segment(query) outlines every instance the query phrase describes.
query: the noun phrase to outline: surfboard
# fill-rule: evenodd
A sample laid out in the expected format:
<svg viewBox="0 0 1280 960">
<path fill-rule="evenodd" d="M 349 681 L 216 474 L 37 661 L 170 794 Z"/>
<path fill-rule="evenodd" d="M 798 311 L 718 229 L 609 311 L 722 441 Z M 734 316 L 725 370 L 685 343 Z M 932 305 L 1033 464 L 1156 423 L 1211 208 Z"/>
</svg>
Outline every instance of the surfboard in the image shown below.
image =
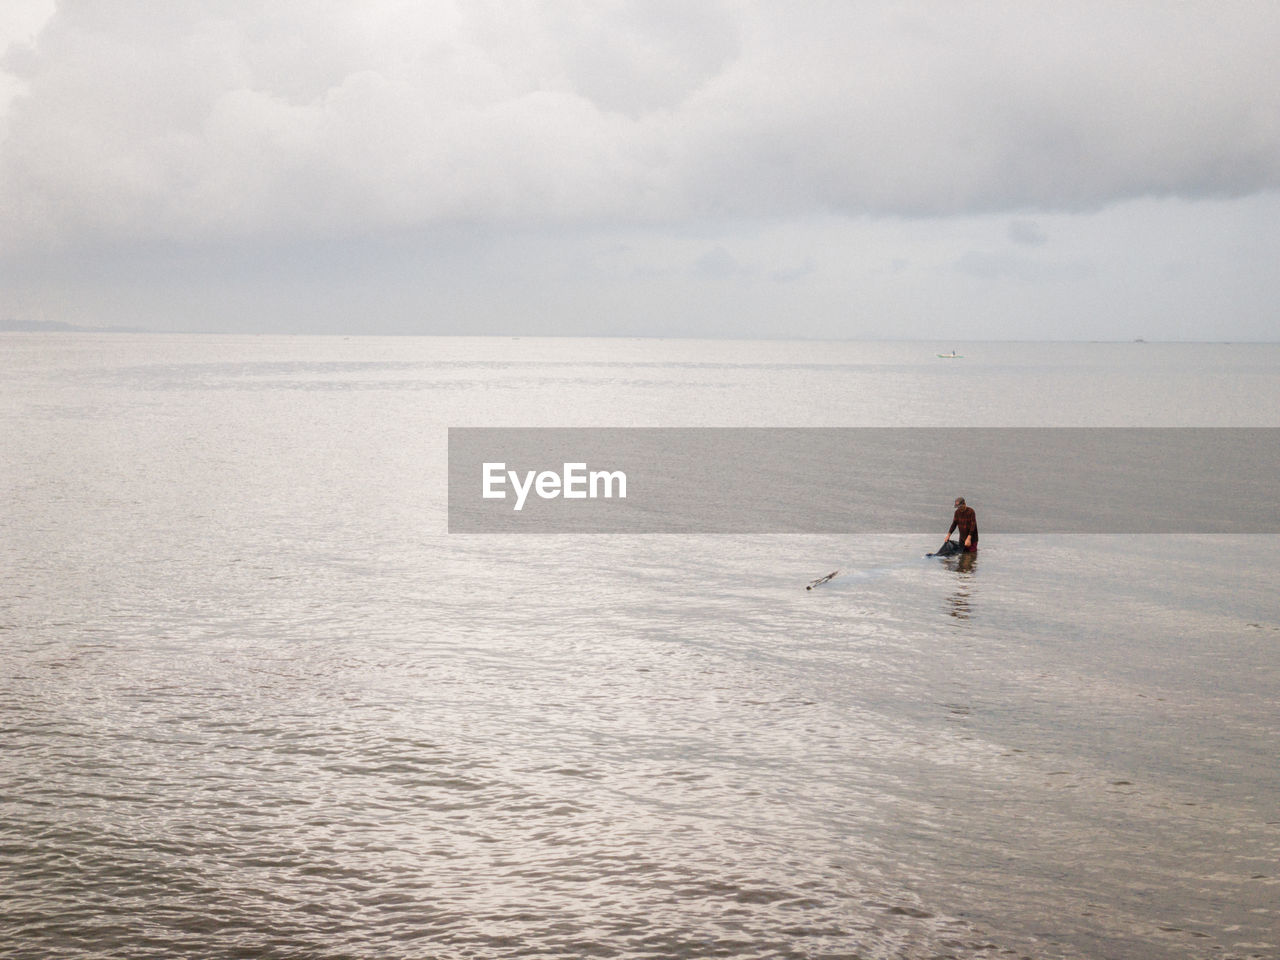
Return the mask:
<svg viewBox="0 0 1280 960">
<path fill-rule="evenodd" d="M 842 571 L 836 570 L 811 582 L 806 586 L 805 590 L 811 590 L 815 587 L 830 581 L 838 575 Z"/>
</svg>

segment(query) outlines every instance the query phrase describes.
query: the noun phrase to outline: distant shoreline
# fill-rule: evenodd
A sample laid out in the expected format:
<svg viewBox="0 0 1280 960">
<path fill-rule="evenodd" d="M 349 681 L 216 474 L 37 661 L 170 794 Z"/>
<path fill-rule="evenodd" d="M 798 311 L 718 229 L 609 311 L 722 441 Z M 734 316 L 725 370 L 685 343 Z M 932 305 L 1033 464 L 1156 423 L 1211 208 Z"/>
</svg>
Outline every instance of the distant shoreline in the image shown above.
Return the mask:
<svg viewBox="0 0 1280 960">
<path fill-rule="evenodd" d="M 153 328 L 113 326 L 91 327 L 60 321 L 23 321 L 13 319 L 0 321 L 0 333 L 148 334 L 174 336 L 284 337 L 319 338 L 452 338 L 498 340 L 587 340 L 760 342 L 821 343 L 904 343 L 937 344 L 940 338 L 826 338 L 807 336 L 773 337 L 693 337 L 658 335 L 611 334 L 477 333 L 413 332 L 360 332 L 204 330 L 158 330 Z M 1022 344 L 1067 345 L 1071 344 L 1146 345 L 1274 345 L 1280 340 L 1151 340 L 1138 338 L 1106 340 L 947 340 L 947 344 Z"/>
<path fill-rule="evenodd" d="M 155 331 L 146 328 L 113 326 L 105 327 L 88 327 L 60 321 L 28 321 L 8 319 L 0 322 L 0 332 L 39 333 L 43 332 L 66 333 L 150 333 Z"/>
</svg>

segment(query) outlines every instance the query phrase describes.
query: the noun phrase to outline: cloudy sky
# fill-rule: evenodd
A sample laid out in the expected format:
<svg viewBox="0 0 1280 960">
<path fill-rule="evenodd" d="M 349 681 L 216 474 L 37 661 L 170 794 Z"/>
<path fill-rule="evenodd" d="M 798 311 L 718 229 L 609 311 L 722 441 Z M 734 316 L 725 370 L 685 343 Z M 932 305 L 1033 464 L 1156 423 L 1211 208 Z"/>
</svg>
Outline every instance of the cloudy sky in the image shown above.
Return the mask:
<svg viewBox="0 0 1280 960">
<path fill-rule="evenodd" d="M 1255 0 L 1133 0 L 893 2 L 882 0 L 245 0 L 5 0 L 0 7 L 0 318 L 177 330 L 973 339 L 1280 339 L 1280 4 Z"/>
</svg>

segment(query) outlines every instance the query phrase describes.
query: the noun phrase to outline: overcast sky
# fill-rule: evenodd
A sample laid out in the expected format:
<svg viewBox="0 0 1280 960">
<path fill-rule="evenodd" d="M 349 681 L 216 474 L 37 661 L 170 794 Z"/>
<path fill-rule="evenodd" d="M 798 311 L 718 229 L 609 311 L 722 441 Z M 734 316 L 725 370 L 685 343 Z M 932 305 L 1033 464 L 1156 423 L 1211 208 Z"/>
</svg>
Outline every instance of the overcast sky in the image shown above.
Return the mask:
<svg viewBox="0 0 1280 960">
<path fill-rule="evenodd" d="M 937 2 L 709 0 L 5 0 L 0 7 L 0 318 L 174 330 L 978 339 L 1280 339 L 1280 3 L 1224 0 Z"/>
</svg>

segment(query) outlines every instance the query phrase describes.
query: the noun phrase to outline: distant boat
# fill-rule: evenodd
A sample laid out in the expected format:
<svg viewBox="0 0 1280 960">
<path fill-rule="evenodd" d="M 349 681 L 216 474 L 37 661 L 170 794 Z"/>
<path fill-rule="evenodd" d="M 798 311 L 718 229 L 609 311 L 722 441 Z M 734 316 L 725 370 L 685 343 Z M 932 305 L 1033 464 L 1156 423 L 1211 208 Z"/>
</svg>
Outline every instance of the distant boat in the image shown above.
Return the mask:
<svg viewBox="0 0 1280 960">
<path fill-rule="evenodd" d="M 957 358 L 963 358 L 963 355 L 960 355 L 953 350 L 949 353 L 937 353 L 935 357 L 947 359 Z"/>
</svg>

